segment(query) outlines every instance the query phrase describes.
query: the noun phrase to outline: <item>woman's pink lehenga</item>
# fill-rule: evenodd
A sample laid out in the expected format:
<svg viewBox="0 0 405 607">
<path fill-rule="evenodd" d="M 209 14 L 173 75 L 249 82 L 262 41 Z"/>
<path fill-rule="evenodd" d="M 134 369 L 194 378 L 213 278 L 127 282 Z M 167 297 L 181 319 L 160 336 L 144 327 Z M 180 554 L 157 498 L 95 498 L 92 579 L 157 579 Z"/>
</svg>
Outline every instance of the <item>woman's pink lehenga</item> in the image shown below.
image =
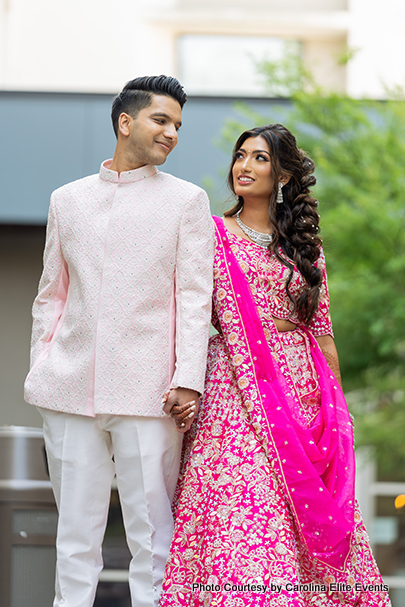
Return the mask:
<svg viewBox="0 0 405 607">
<path fill-rule="evenodd" d="M 277 293 L 272 288 L 274 267 L 282 266 L 267 250 L 227 232 L 221 219 L 216 218 L 217 245 L 214 273 L 214 310 L 223 331 L 210 340 L 206 387 L 198 418 L 185 439 L 182 470 L 176 497 L 176 526 L 163 584 L 160 606 L 249 607 L 312 607 L 346 605 L 384 607 L 390 605 L 388 594 L 371 552 L 366 532 L 354 496 L 354 460 L 352 424 L 342 392 L 309 330 L 303 327 L 284 333 L 278 333 L 272 317 L 272 299 Z"/>
</svg>

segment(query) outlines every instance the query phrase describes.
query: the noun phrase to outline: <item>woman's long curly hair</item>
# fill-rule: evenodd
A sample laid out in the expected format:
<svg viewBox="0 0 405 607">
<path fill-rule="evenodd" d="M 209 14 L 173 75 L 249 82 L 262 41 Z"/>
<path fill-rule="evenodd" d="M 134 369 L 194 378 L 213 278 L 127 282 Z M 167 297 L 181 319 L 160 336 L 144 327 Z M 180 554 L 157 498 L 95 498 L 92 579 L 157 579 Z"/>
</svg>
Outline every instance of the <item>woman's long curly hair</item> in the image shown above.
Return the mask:
<svg viewBox="0 0 405 607">
<path fill-rule="evenodd" d="M 228 176 L 228 184 L 231 190 L 235 194 L 232 171 L 236 158 L 236 154 L 248 138 L 263 137 L 269 146 L 272 176 L 274 180 L 273 190 L 269 193 L 270 201 L 269 212 L 271 222 L 274 228 L 273 239 L 269 247 L 280 261 L 291 270 L 286 283 L 287 294 L 295 306 L 295 310 L 301 322 L 309 324 L 318 306 L 320 289 L 322 281 L 322 273 L 314 265 L 320 254 L 321 239 L 317 235 L 319 228 L 319 216 L 316 209 L 318 202 L 311 194 L 309 188 L 315 185 L 316 179 L 313 174 L 315 166 L 313 161 L 302 150 L 298 149 L 296 139 L 289 130 L 280 124 L 272 124 L 245 131 L 240 135 L 234 147 L 232 161 Z M 306 288 L 295 300 L 291 294 L 289 288 L 294 268 L 294 263 L 306 282 Z M 238 196 L 237 204 L 231 209 L 223 214 L 227 217 L 234 216 L 243 206 L 243 197 Z M 287 178 L 288 182 L 283 187 L 283 204 L 277 204 L 278 184 Z M 284 254 L 280 256 L 279 247 Z"/>
</svg>

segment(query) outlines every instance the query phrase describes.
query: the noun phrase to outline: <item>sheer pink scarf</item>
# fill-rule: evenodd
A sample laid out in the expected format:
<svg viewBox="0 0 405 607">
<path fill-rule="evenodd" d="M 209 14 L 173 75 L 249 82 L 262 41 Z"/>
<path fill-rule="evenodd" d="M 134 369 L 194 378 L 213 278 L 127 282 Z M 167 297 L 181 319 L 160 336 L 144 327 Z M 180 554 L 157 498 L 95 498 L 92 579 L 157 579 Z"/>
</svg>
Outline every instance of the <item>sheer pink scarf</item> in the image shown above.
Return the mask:
<svg viewBox="0 0 405 607">
<path fill-rule="evenodd" d="M 250 414 L 252 423 L 282 487 L 294 515 L 298 531 L 312 559 L 334 569 L 336 573 L 344 571 L 351 544 L 351 534 L 354 528 L 354 475 L 355 469 L 352 424 L 343 394 L 313 336 L 308 332 L 314 364 L 319 377 L 321 392 L 321 409 L 310 428 L 306 426 L 300 412 L 298 397 L 288 386 L 280 368 L 283 363 L 283 353 L 274 322 L 270 321 L 272 348 L 279 349 L 276 361 L 267 342 L 248 282 L 232 251 L 222 219 L 214 217 L 217 239 L 217 262 L 214 292 L 215 306 L 245 406 Z"/>
</svg>

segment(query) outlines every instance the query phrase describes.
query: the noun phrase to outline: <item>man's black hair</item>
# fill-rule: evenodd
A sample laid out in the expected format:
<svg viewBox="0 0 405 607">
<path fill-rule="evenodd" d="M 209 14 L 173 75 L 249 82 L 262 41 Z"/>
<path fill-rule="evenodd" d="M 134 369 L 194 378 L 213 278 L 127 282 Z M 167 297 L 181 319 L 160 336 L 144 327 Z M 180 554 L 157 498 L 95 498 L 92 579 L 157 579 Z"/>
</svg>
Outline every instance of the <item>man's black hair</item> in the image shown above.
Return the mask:
<svg viewBox="0 0 405 607">
<path fill-rule="evenodd" d="M 111 117 L 115 134 L 118 138 L 118 121 L 120 114 L 124 112 L 135 118 L 139 111 L 151 105 L 153 95 L 161 95 L 171 97 L 179 103 L 182 108 L 187 100 L 187 96 L 182 86 L 176 78 L 160 75 L 161 76 L 139 77 L 127 82 L 122 91 L 113 101 L 112 108 Z"/>
</svg>

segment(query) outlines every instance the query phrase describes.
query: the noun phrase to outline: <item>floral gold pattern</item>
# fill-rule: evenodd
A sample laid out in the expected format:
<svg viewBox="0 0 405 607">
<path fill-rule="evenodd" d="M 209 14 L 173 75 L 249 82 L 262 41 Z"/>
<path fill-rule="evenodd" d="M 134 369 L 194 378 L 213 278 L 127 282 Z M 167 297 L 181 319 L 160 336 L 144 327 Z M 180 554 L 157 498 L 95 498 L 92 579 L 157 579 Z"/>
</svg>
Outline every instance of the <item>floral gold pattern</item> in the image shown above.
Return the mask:
<svg viewBox="0 0 405 607">
<path fill-rule="evenodd" d="M 258 408 L 258 386 L 252 373 L 242 327 L 237 323 L 236 292 L 231 300 L 216 298 L 220 289 L 226 290 L 226 277 L 222 272 L 219 244 L 215 261 L 214 319 L 218 316 L 227 326 L 227 333 L 211 337 L 205 391 L 198 418 L 185 438 L 181 475 L 175 499 L 176 526 L 159 607 L 331 607 L 341 605 L 388 607 L 391 601 L 384 590 L 369 591 L 329 591 L 329 585 L 343 581 L 351 587 L 362 582 L 380 587 L 382 580 L 369 546 L 368 539 L 357 504 L 355 508 L 349 555 L 342 570 L 334 569 L 310 554 L 305 544 L 290 500 L 277 473 L 268 437 L 264 431 L 267 422 Z M 263 327 L 268 329 L 266 339 L 291 391 L 299 404 L 297 415 L 303 425 L 310 426 L 316 418 L 320 405 L 319 382 L 311 356 L 309 337 L 299 329 L 276 339 L 271 326 L 272 309 L 267 298 L 272 275 L 259 279 L 258 267 L 269 263 L 268 252 L 246 240 L 229 237 L 233 253 L 249 281 Z M 320 313 L 316 321 L 318 327 L 330 328 L 328 300 L 324 299 L 325 321 Z M 328 585 L 326 590 L 311 589 L 311 585 Z M 300 585 L 309 585 L 309 590 L 299 590 Z M 325 490 L 320 486 L 319 495 Z"/>
</svg>

